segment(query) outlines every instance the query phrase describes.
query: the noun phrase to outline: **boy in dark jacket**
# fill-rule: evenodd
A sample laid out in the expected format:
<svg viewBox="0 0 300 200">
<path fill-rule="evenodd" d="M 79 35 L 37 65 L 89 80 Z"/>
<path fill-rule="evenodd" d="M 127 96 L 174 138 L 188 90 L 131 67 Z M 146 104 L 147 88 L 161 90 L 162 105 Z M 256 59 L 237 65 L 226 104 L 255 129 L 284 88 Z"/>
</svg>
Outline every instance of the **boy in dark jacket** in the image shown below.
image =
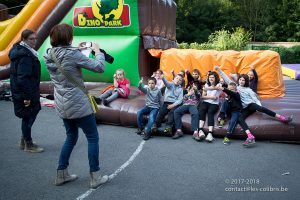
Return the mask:
<svg viewBox="0 0 300 200">
<path fill-rule="evenodd" d="M 236 83 L 232 82 L 228 84 L 228 89 L 223 87 L 218 88 L 223 91 L 227 94 L 227 96 L 226 100 L 228 104 L 228 110 L 227 116 L 230 117 L 230 123 L 229 123 L 226 136 L 224 138 L 223 143 L 226 145 L 230 143 L 229 137 L 233 134 L 235 127 L 237 123 L 241 125 L 242 129 L 244 130 L 247 135 L 247 139 L 246 140 L 243 144 L 245 146 L 249 146 L 255 143 L 255 138 L 250 131 L 248 126 L 243 118 L 241 114 L 242 109 L 242 105 L 240 97 L 240 95 L 237 91 L 237 87 Z"/>
</svg>

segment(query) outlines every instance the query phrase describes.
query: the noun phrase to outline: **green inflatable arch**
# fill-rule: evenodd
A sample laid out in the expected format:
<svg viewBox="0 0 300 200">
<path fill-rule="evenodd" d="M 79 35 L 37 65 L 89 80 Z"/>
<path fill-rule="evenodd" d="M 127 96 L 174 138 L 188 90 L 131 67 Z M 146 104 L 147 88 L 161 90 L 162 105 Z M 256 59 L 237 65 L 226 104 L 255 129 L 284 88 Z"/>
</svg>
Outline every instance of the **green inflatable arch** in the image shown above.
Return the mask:
<svg viewBox="0 0 300 200">
<path fill-rule="evenodd" d="M 91 0 L 89 1 L 77 1 L 60 22 L 72 25 L 74 34 L 73 46 L 77 46 L 79 42 L 95 42 L 99 44 L 101 48 L 114 57 L 115 59 L 113 64 L 106 63 L 106 69 L 104 73 L 98 74 L 85 70 L 83 72 L 85 81 L 90 82 L 112 82 L 112 76 L 118 68 L 124 68 L 126 77 L 130 79 L 133 85 L 137 84 L 141 76 L 149 76 L 158 66 L 158 62 L 153 60 L 147 49 L 153 48 L 164 49 L 176 47 L 175 23 L 176 17 L 176 6 L 175 2 L 166 0 Z M 47 48 L 51 48 L 48 36 L 39 49 L 40 59 L 42 62 L 42 80 L 45 81 L 51 80 L 42 57 Z M 174 18 L 172 23 L 167 15 L 172 13 Z"/>
</svg>

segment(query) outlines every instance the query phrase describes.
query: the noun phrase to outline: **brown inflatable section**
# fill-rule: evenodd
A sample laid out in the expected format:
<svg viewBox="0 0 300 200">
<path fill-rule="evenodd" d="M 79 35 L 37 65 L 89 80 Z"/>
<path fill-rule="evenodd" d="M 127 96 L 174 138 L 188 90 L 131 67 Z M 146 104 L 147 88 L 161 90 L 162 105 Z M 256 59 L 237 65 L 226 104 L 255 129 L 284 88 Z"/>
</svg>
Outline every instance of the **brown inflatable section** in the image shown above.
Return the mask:
<svg viewBox="0 0 300 200">
<path fill-rule="evenodd" d="M 141 36 L 139 44 L 139 72 L 141 77 L 147 77 L 151 76 L 153 72 L 159 68 L 159 59 L 152 56 L 147 49 L 167 49 L 177 47 L 176 38 L 176 10 L 177 6 L 174 0 L 138 0 L 138 11 L 140 32 Z"/>
<path fill-rule="evenodd" d="M 177 4 L 172 0 L 138 0 L 138 7 L 140 32 L 142 36 L 143 40 L 143 49 L 149 49 L 153 48 L 158 49 L 166 49 L 173 48 L 177 47 L 176 38 L 176 12 Z"/>
</svg>

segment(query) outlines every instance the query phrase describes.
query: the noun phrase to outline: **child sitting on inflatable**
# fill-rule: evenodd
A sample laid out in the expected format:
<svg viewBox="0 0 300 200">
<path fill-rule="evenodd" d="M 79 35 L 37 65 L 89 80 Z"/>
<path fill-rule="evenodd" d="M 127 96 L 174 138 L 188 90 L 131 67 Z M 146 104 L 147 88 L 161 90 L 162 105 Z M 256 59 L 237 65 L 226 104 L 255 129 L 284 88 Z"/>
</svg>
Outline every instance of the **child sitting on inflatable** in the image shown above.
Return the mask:
<svg viewBox="0 0 300 200">
<path fill-rule="evenodd" d="M 256 71 L 253 65 L 250 65 L 250 69 L 248 73 L 247 74 L 249 78 L 249 86 L 256 94 L 257 92 L 258 76 Z M 226 114 L 228 107 L 227 102 L 225 101 L 221 103 L 221 110 L 219 115 L 217 119 L 219 123 L 219 128 L 222 128 L 225 123 L 226 119 Z M 231 74 L 231 78 L 236 82 L 238 81 L 239 74 Z M 221 81 L 221 78 L 220 79 Z"/>
<path fill-rule="evenodd" d="M 156 118 L 159 109 L 161 104 L 162 96 L 161 91 L 160 89 L 156 87 L 156 80 L 153 76 L 148 79 L 148 88 L 142 87 L 143 77 L 140 81 L 138 85 L 139 90 L 146 94 L 145 102 L 145 106 L 139 110 L 138 109 L 137 115 L 137 119 L 138 129 L 137 134 L 140 135 L 143 131 L 143 115 L 147 115 L 149 114 L 148 122 L 145 128 L 144 129 L 143 139 L 146 140 L 150 139 L 151 135 L 151 128 Z"/>
<path fill-rule="evenodd" d="M 118 69 L 114 75 L 113 76 L 114 82 L 113 84 L 114 88 L 106 91 L 97 98 L 95 98 L 96 101 L 99 105 L 102 101 L 105 106 L 108 106 L 108 104 L 118 98 L 128 98 L 128 97 L 130 93 L 130 83 L 129 79 L 125 78 L 125 73 L 123 69 Z"/>
<path fill-rule="evenodd" d="M 174 122 L 174 110 L 182 103 L 183 97 L 183 90 L 181 86 L 183 79 L 183 77 L 179 74 L 177 74 L 173 80 L 172 82 L 168 82 L 164 77 L 164 75 L 161 76 L 162 79 L 166 87 L 164 94 L 164 102 L 162 106 L 161 108 L 160 106 L 159 112 L 155 121 L 152 128 L 152 132 L 156 132 L 158 127 L 160 127 L 165 116 L 168 114 L 167 126 L 166 127 L 164 131 L 166 135 L 172 133 L 172 129 Z"/>
<path fill-rule="evenodd" d="M 185 82 L 185 74 L 186 76 L 185 70 L 180 70 L 180 72 L 178 74 L 182 76 L 183 78 L 181 85 L 181 86 L 184 90 L 186 85 Z M 174 79 L 176 75 L 173 68 L 171 71 L 171 72 L 173 76 L 173 80 Z"/>
<path fill-rule="evenodd" d="M 194 137 L 197 141 L 198 135 L 199 119 L 199 115 L 197 107 L 199 103 L 201 95 L 200 93 L 199 86 L 195 81 L 191 86 L 187 89 L 188 93 L 184 95 L 183 100 L 183 104 L 174 111 L 174 115 L 175 125 L 176 130 L 175 135 L 171 138 L 176 139 L 183 136 L 182 127 L 182 118 L 183 114 L 188 113 L 192 114 L 191 115 L 191 120 L 192 130 L 194 133 Z"/>
<path fill-rule="evenodd" d="M 204 136 L 207 142 L 211 142 L 215 139 L 213 137 L 214 121 L 214 116 L 217 111 L 218 111 L 219 107 L 219 98 L 221 91 L 217 90 L 221 85 L 219 82 L 219 75 L 214 71 L 210 71 L 207 76 L 207 82 L 204 87 L 202 97 L 203 101 L 200 106 L 199 111 L 200 119 L 198 136 L 201 140 Z M 208 133 L 206 137 L 205 137 L 204 128 L 206 117 L 207 114 L 208 116 Z"/>
<path fill-rule="evenodd" d="M 229 137 L 234 133 L 234 131 L 236 124 L 240 124 L 242 128 L 245 132 L 247 135 L 247 139 L 243 144 L 244 146 L 248 146 L 254 144 L 255 142 L 255 138 L 250 131 L 249 128 L 244 119 L 241 112 L 243 107 L 242 106 L 240 95 L 237 91 L 237 87 L 236 83 L 232 82 L 230 82 L 228 86 L 228 89 L 224 87 L 221 87 L 218 89 L 226 93 L 227 95 L 226 101 L 229 106 L 227 111 L 227 115 L 230 119 L 230 121 L 228 127 L 226 136 L 224 138 L 223 143 L 226 145 L 230 143 Z"/>
<path fill-rule="evenodd" d="M 188 82 L 186 86 L 186 88 L 190 87 L 191 86 L 195 83 L 196 83 L 198 88 L 199 88 L 199 91 L 202 91 L 202 86 L 205 85 L 206 81 L 202 82 L 201 79 L 200 71 L 197 69 L 193 69 L 191 74 L 187 69 L 185 72 L 187 76 L 187 82 Z"/>
</svg>

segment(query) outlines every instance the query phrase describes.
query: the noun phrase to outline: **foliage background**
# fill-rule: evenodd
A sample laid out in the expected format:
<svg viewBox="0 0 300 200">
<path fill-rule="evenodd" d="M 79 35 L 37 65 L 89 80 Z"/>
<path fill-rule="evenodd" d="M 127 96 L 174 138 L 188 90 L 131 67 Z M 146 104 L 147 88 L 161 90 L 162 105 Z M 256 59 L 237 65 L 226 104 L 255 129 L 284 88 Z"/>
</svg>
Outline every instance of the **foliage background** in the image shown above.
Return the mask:
<svg viewBox="0 0 300 200">
<path fill-rule="evenodd" d="M 177 39 L 179 43 L 184 42 L 190 43 L 195 42 L 200 43 L 207 42 L 210 35 L 213 33 L 222 29 L 231 30 L 237 27 L 242 27 L 247 31 L 251 31 L 253 35 L 252 41 L 271 42 L 271 41 L 292 42 L 300 41 L 300 0 L 176 0 L 177 4 Z"/>
</svg>

